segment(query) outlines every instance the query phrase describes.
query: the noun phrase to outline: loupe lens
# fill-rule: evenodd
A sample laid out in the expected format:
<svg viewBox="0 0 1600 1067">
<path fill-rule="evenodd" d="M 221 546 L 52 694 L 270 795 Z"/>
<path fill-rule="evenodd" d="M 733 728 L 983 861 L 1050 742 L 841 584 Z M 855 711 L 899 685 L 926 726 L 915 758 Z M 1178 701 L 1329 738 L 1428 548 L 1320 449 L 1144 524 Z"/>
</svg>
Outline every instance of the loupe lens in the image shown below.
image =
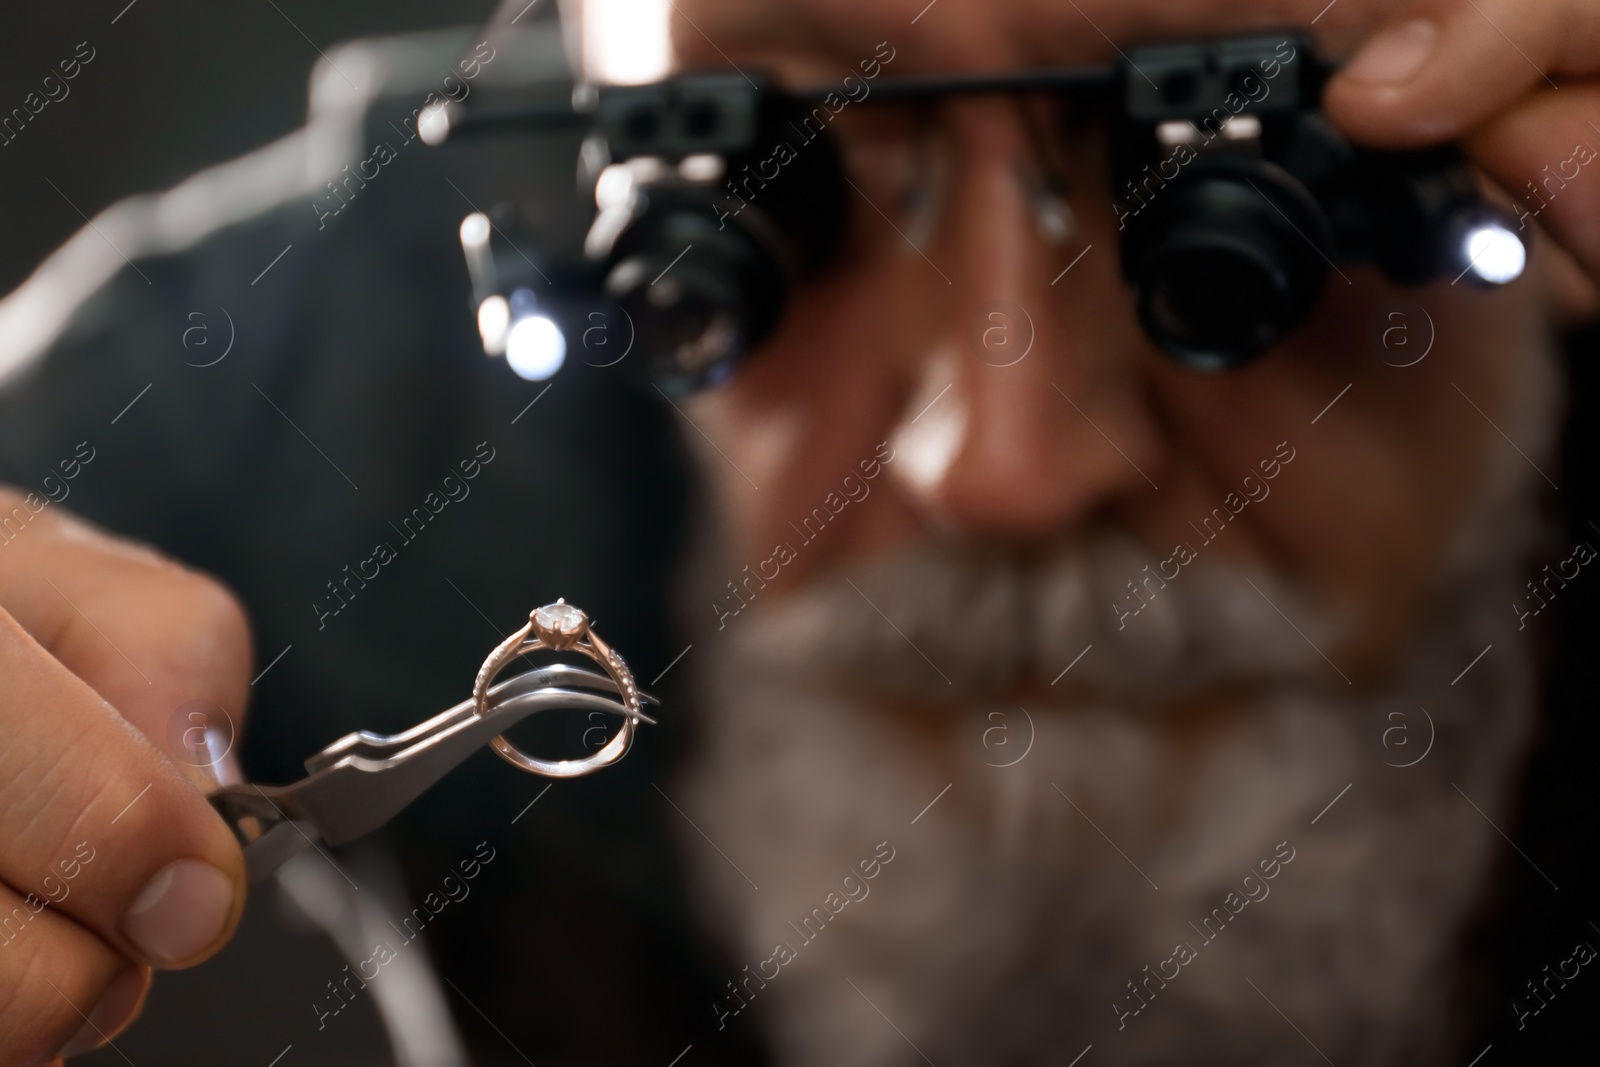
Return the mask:
<svg viewBox="0 0 1600 1067">
<path fill-rule="evenodd" d="M 1238 366 L 1263 353 L 1304 318 L 1318 301 L 1328 268 L 1319 249 L 1331 244 L 1328 222 L 1311 196 L 1284 172 L 1268 163 L 1194 163 L 1192 172 L 1163 190 L 1130 223 L 1123 239 L 1123 271 L 1137 288 L 1140 319 L 1149 336 L 1175 360 L 1195 370 L 1218 371 Z"/>
<path fill-rule="evenodd" d="M 1191 239 L 1189 244 L 1161 249 L 1148 264 L 1140 292 L 1140 316 L 1146 330 L 1163 349 L 1196 369 L 1225 370 L 1271 347 L 1294 320 L 1293 297 L 1286 278 L 1259 248 L 1225 239 Z"/>
<path fill-rule="evenodd" d="M 737 357 L 745 341 L 729 310 L 738 300 L 737 286 L 712 264 L 673 262 L 659 254 L 641 253 L 623 260 L 612 269 L 607 281 L 607 290 L 637 325 L 639 346 L 658 371 L 695 378 L 711 371 L 718 363 Z"/>
<path fill-rule="evenodd" d="M 712 212 L 682 208 L 653 219 L 647 216 L 620 242 L 604 291 L 628 316 L 637 332 L 637 343 L 651 377 L 668 392 L 682 392 L 717 383 L 729 374 L 736 359 L 768 334 L 777 320 L 785 289 L 784 275 L 775 257 L 749 234 L 735 225 L 721 226 Z"/>
</svg>

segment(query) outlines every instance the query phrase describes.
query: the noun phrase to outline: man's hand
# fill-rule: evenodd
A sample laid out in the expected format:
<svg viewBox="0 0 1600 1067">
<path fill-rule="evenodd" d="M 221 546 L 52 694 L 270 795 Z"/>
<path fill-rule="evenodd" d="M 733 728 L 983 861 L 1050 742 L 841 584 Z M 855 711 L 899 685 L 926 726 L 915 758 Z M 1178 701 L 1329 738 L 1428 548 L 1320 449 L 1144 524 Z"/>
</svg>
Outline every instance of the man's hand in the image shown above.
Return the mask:
<svg viewBox="0 0 1600 1067">
<path fill-rule="evenodd" d="M 182 968 L 209 957 L 232 933 L 244 903 L 244 867 L 238 844 L 201 794 L 210 772 L 168 755 L 169 725 L 177 708 L 194 699 L 219 704 L 237 719 L 249 691 L 250 641 L 243 611 L 220 585 L 141 548 L 114 540 L 51 504 L 36 512 L 13 491 L 0 490 L 0 909 L 0 1065 L 23 1067 L 101 1045 L 136 1016 L 155 968 Z"/>
<path fill-rule="evenodd" d="M 1600 5 L 1591 0 L 1422 0 L 1383 11 L 1363 4 L 1367 17 L 1377 15 L 1348 66 L 1329 86 L 1326 101 L 1331 117 L 1347 133 L 1365 144 L 1402 149 L 1460 137 L 1471 155 L 1513 198 L 1573 255 L 1592 279 L 1600 278 L 1600 60 Z"/>
</svg>

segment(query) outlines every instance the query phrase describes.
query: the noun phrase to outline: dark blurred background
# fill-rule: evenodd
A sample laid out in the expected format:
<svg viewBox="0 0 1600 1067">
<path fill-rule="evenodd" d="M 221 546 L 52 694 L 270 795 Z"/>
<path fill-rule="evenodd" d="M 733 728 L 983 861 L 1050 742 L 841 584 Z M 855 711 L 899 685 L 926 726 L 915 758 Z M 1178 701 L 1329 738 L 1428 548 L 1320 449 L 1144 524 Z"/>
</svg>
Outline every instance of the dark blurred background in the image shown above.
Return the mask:
<svg viewBox="0 0 1600 1067">
<path fill-rule="evenodd" d="M 90 217 L 124 195 L 167 188 L 200 168 L 240 155 L 304 123 L 307 81 L 319 51 L 350 38 L 483 22 L 497 5 L 493 0 L 337 0 L 234 0 L 228 3 L 154 0 L 67 0 L 48 4 L 7 5 L 5 33 L 0 36 L 0 114 L 10 114 L 32 92 L 86 41 L 95 58 L 69 83 L 66 98 L 49 104 L 11 141 L 0 146 L 0 293 L 11 291 L 41 259 L 84 224 L 79 210 Z M 556 0 L 539 0 L 527 20 L 552 14 Z"/>
</svg>

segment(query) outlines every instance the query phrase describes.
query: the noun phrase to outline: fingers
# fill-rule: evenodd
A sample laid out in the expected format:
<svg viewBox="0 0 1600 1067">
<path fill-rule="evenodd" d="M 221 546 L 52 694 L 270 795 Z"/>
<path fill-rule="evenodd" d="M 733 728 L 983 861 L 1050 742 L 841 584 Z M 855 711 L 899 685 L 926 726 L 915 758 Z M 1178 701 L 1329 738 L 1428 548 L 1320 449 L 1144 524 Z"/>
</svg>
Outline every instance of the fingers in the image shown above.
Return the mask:
<svg viewBox="0 0 1600 1067">
<path fill-rule="evenodd" d="M 1600 6 L 1586 0 L 1425 0 L 1400 8 L 1385 26 L 1369 37 L 1327 89 L 1324 103 L 1331 118 L 1355 141 L 1379 147 L 1406 148 L 1459 137 L 1471 157 L 1510 195 L 1523 230 L 1543 229 L 1561 245 L 1592 279 L 1600 278 L 1600 167 L 1593 166 L 1600 158 L 1600 90 L 1587 80 L 1600 71 Z M 1592 312 L 1595 293 L 1558 255 L 1555 260 L 1556 301 L 1569 317 Z"/>
<path fill-rule="evenodd" d="M 203 789 L 215 783 L 217 756 L 237 738 L 249 686 L 252 647 L 245 615 L 231 595 L 217 583 L 141 547 L 117 540 L 55 505 L 34 511 L 23 496 L 0 488 L 0 603 L 64 665 L 84 680 L 175 761 Z M 208 752 L 205 733 L 208 722 L 216 734 Z"/>
<path fill-rule="evenodd" d="M 149 982 L 149 967 L 183 967 L 209 956 L 233 933 L 244 902 L 243 860 L 235 840 L 193 785 L 214 782 L 213 758 L 196 759 L 195 737 L 204 737 L 205 712 L 183 716 L 184 708 L 218 706 L 232 719 L 224 741 L 233 741 L 248 689 L 250 642 L 242 610 L 221 587 L 150 552 L 115 540 L 38 498 L 0 489 L 0 606 L 0 681 L 0 961 L 0 1063 L 30 1063 L 99 1046 L 137 1014 Z"/>
<path fill-rule="evenodd" d="M 0 801 L 0 879 L 15 889 L 51 901 L 51 909 L 74 920 L 128 958 L 164 968 L 187 966 L 210 955 L 232 932 L 244 903 L 243 859 L 237 843 L 203 797 L 155 747 L 85 683 L 39 645 L 10 615 L 0 610 Z M 0 948 L 0 973 L 11 974 Z"/>
<path fill-rule="evenodd" d="M 1536 222 L 1556 237 L 1592 276 L 1600 276 L 1600 130 L 1595 127 L 1600 114 L 1600 86 L 1572 84 L 1555 93 L 1538 94 L 1478 129 L 1465 142 L 1465 147 L 1483 169 L 1511 194 L 1523 226 Z"/>
<path fill-rule="evenodd" d="M 150 982 L 149 970 L 131 962 L 37 896 L 24 896 L 0 884 L 0 1063 L 34 1064 L 61 1053 L 74 1054 L 104 1045 L 138 1015 Z"/>
<path fill-rule="evenodd" d="M 1556 89 L 1564 76 L 1584 76 L 1600 70 L 1600 7 L 1587 0 L 1427 0 L 1398 7 L 1381 28 L 1374 26 L 1342 72 L 1328 86 L 1325 102 L 1330 116 L 1349 136 L 1375 147 L 1407 147 L 1457 137 L 1500 112 L 1534 88 L 1565 94 L 1568 88 Z"/>
</svg>

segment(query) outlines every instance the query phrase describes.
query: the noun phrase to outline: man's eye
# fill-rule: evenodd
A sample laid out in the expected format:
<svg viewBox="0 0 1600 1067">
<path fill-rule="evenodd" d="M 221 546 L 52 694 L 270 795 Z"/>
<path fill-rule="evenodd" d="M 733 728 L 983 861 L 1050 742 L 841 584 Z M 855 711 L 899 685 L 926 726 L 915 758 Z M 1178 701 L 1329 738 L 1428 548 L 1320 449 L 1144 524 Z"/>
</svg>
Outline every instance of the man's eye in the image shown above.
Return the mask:
<svg viewBox="0 0 1600 1067">
<path fill-rule="evenodd" d="M 913 204 L 926 168 L 926 154 L 915 126 L 909 119 L 905 121 L 864 123 L 854 129 L 842 130 L 839 145 L 846 175 L 875 207 L 892 217 L 903 216 Z"/>
<path fill-rule="evenodd" d="M 877 140 L 868 143 L 851 146 L 846 151 L 846 169 L 850 177 L 882 211 L 901 214 L 908 209 L 914 194 L 917 177 L 916 157 L 910 144 L 903 140 Z"/>
</svg>

